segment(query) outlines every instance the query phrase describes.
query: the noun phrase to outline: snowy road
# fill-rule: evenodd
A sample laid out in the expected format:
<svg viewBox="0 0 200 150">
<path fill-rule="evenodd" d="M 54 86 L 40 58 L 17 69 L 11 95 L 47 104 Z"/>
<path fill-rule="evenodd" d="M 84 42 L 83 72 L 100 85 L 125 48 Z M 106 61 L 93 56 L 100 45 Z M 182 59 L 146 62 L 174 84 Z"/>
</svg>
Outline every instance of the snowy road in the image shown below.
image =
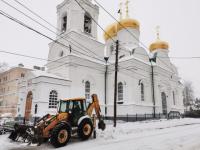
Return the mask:
<svg viewBox="0 0 200 150">
<path fill-rule="evenodd" d="M 183 119 L 179 120 L 169 120 L 141 122 L 131 123 L 119 123 L 117 129 L 113 129 L 109 124 L 105 132 L 98 131 L 97 139 L 91 139 L 88 141 L 83 142 L 76 139 L 72 139 L 66 147 L 60 148 L 57 150 L 118 150 L 176 150 L 200 150 L 200 119 Z M 0 149 L 5 150 L 40 150 L 55 149 L 51 145 L 47 144 L 43 144 L 43 145 L 39 147 L 31 146 L 26 146 L 26 144 L 22 144 L 12 143 L 7 139 L 7 136 L 0 136 L 0 143 L 1 145 Z"/>
</svg>

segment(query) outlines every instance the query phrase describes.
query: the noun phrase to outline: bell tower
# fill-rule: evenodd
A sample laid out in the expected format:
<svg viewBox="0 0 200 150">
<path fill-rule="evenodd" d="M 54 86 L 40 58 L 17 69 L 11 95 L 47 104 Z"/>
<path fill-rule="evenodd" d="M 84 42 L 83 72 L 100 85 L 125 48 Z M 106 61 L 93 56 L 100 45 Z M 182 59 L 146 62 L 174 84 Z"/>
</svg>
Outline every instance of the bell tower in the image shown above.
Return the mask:
<svg viewBox="0 0 200 150">
<path fill-rule="evenodd" d="M 97 26 L 93 19 L 98 22 L 99 13 L 99 9 L 98 6 L 94 5 L 91 0 L 64 0 L 61 4 L 57 6 L 57 27 L 58 31 L 57 31 L 59 35 L 62 34 L 66 34 L 71 31 L 75 31 L 80 33 L 88 35 L 96 39 L 97 37 Z M 85 10 L 82 9 L 79 5 L 80 4 Z"/>
</svg>

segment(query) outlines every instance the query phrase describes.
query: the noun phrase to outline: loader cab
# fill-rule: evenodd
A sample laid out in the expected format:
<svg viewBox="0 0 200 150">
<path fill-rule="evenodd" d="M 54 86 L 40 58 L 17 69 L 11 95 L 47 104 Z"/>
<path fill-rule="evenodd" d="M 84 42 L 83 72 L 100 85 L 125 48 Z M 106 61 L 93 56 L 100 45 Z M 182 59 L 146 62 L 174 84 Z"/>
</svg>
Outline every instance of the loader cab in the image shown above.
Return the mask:
<svg viewBox="0 0 200 150">
<path fill-rule="evenodd" d="M 86 111 L 87 109 L 86 104 L 86 100 L 84 99 L 69 99 L 67 100 L 60 100 L 59 113 L 68 113 L 72 124 L 75 126 L 78 122 L 78 119 L 83 116 L 86 115 Z"/>
<path fill-rule="evenodd" d="M 85 99 L 82 99 L 78 100 L 60 100 L 59 113 L 67 113 L 82 112 L 86 112 L 86 103 Z"/>
</svg>

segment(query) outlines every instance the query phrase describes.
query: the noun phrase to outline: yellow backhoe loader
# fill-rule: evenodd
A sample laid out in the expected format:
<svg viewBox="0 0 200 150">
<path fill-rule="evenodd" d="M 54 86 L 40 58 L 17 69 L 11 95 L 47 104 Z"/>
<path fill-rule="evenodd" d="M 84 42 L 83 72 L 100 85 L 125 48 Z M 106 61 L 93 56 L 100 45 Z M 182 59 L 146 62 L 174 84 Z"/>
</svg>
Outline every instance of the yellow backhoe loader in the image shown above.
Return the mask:
<svg viewBox="0 0 200 150">
<path fill-rule="evenodd" d="M 48 114 L 38 120 L 34 126 L 22 125 L 16 124 L 14 127 L 15 130 L 10 134 L 9 138 L 15 141 L 17 141 L 19 138 L 30 143 L 36 143 L 40 144 L 46 141 L 50 141 L 53 146 L 57 148 L 58 147 L 60 147 L 65 146 L 73 135 L 78 135 L 78 137 L 82 140 L 86 140 L 91 137 L 92 134 L 95 129 L 96 125 L 96 117 L 99 119 L 98 128 L 104 130 L 105 128 L 106 127 L 101 115 L 101 111 L 98 98 L 96 94 L 92 94 L 92 102 L 87 107 L 86 99 L 84 98 L 64 99 L 60 100 L 57 114 L 55 115 L 50 115 Z M 95 110 L 96 114 L 97 115 L 92 116 L 93 110 Z"/>
</svg>

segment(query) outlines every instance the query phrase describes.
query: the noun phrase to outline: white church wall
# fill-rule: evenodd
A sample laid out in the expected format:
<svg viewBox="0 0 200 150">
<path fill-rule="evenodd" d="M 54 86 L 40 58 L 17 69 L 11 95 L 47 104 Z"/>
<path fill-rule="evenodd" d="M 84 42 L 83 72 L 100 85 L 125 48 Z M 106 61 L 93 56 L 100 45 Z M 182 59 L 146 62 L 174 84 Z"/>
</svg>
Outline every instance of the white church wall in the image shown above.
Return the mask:
<svg viewBox="0 0 200 150">
<path fill-rule="evenodd" d="M 131 49 L 134 49 L 139 46 L 139 42 L 138 41 L 140 33 L 141 32 L 137 29 L 127 28 L 128 29 L 123 29 L 119 31 L 118 30 L 117 37 L 120 42 L 120 46 Z"/>
<path fill-rule="evenodd" d="M 97 94 L 100 101 L 100 104 L 103 105 L 104 103 L 104 91 L 105 87 L 104 82 L 104 72 L 98 71 L 94 69 L 86 68 L 88 67 L 75 66 L 71 66 L 70 69 L 70 80 L 72 81 L 71 86 L 71 97 L 85 97 L 85 82 L 88 81 L 91 83 L 91 89 L 90 94 Z"/>
<path fill-rule="evenodd" d="M 43 77 L 39 77 L 36 82 L 37 86 L 36 96 L 38 94 L 33 100 L 33 104 L 36 104 L 38 105 L 38 116 L 42 116 L 48 113 L 53 114 L 58 110 L 56 109 L 49 109 L 49 95 L 52 90 L 55 90 L 58 94 L 58 100 L 64 98 L 69 97 L 69 85 L 70 87 L 69 81 L 62 80 Z M 34 109 L 33 107 L 32 109 L 32 113 L 34 114 Z M 34 108 L 34 106 L 36 105 L 33 105 Z"/>
<path fill-rule="evenodd" d="M 58 109 L 49 109 L 49 95 L 52 90 L 53 90 L 57 91 L 58 95 L 58 100 L 64 98 L 69 97 L 70 92 L 69 91 L 70 81 L 52 78 L 42 76 L 35 78 L 26 81 L 25 86 L 22 85 L 20 89 L 19 90 L 19 100 L 22 99 L 24 100 L 20 103 L 20 111 L 18 115 L 24 117 L 26 104 L 26 98 L 29 91 L 31 91 L 33 95 L 31 112 L 31 116 L 34 117 L 34 116 L 41 117 L 48 113 L 53 114 L 55 114 L 57 110 Z M 37 114 L 35 114 L 35 107 L 36 103 L 38 105 Z M 31 84 L 30 82 L 31 80 Z"/>
<path fill-rule="evenodd" d="M 127 60 L 124 62 L 119 64 L 120 67 L 121 65 L 121 70 L 119 70 L 118 77 L 118 83 L 121 82 L 123 83 L 123 87 L 124 93 L 123 92 L 124 99 L 123 104 L 118 104 L 118 114 L 121 115 L 128 115 L 126 114 L 132 115 L 137 113 L 138 114 L 152 114 L 153 110 L 152 94 L 151 85 L 151 76 L 149 72 L 147 72 L 151 70 L 150 66 L 141 62 L 137 62 L 137 60 L 129 59 L 131 60 Z M 113 115 L 113 107 L 114 99 L 113 101 L 114 93 L 114 72 L 112 71 L 113 72 L 109 72 L 108 79 L 108 92 L 107 90 L 108 95 L 111 99 L 108 100 L 108 115 Z M 140 84 L 143 83 L 144 85 L 144 101 L 141 100 L 141 88 Z M 143 69 L 139 69 L 135 70 L 133 69 L 138 67 Z M 108 69 L 113 70 L 113 66 Z M 130 69 L 130 71 L 128 70 L 122 69 L 125 68 Z M 142 70 L 145 69 L 146 71 Z"/>
</svg>

